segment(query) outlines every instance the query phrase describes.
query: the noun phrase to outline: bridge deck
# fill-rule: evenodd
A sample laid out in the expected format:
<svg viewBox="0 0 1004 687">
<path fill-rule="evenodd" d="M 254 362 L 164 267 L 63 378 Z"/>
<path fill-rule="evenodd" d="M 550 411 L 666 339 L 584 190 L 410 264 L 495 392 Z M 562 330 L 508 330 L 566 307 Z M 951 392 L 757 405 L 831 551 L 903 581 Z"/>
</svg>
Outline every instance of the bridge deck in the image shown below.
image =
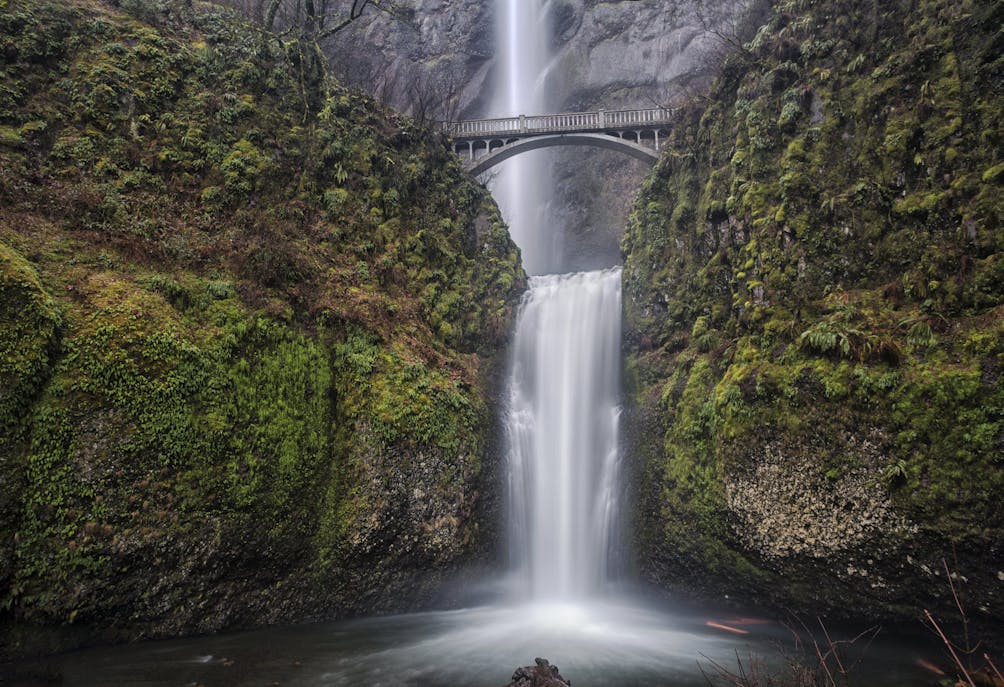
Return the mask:
<svg viewBox="0 0 1004 687">
<path fill-rule="evenodd" d="M 668 126 L 671 122 L 672 110 L 665 108 L 567 113 L 459 121 L 446 124 L 446 131 L 455 141 L 482 140 L 489 138 L 517 136 L 521 137 L 560 133 L 601 132 L 613 130 L 646 130 Z"/>
</svg>

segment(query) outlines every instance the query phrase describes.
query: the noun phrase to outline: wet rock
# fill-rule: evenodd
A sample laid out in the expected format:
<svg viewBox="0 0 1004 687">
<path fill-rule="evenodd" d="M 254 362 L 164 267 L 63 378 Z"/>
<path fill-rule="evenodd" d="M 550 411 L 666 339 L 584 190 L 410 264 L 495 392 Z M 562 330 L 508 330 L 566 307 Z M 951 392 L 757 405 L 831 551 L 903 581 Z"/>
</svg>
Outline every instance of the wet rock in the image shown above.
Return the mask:
<svg viewBox="0 0 1004 687">
<path fill-rule="evenodd" d="M 934 20 L 895 8 L 873 23 L 865 9 L 844 5 L 846 27 L 833 40 L 846 40 L 857 31 L 869 51 L 847 51 L 846 64 L 830 63 L 832 21 L 821 3 L 804 4 L 782 30 L 769 23 L 751 44 L 766 61 L 727 73 L 704 105 L 679 120 L 667 145 L 674 155 L 688 156 L 695 140 L 709 163 L 681 164 L 666 158 L 640 195 L 625 241 L 624 308 L 635 407 L 625 412 L 627 455 L 637 465 L 639 524 L 634 531 L 642 575 L 654 583 L 703 595 L 751 600 L 823 615 L 910 619 L 926 608 L 945 617 L 958 615 L 957 599 L 969 599 L 965 612 L 994 624 L 1004 615 L 998 562 L 1004 542 L 1000 509 L 1000 409 L 1004 403 L 995 360 L 1001 360 L 1000 290 L 990 299 L 961 296 L 971 314 L 946 316 L 940 324 L 903 319 L 902 313 L 927 311 L 938 299 L 912 292 L 909 278 L 901 278 L 924 254 L 948 253 L 948 243 L 927 243 L 926 220 L 885 211 L 898 201 L 877 196 L 860 200 L 855 218 L 814 204 L 799 221 L 807 227 L 827 226 L 835 240 L 820 251 L 793 229 L 792 214 L 769 208 L 760 198 L 792 196 L 774 172 L 786 155 L 800 150 L 805 131 L 827 132 L 807 147 L 842 151 L 841 159 L 867 160 L 877 109 L 857 89 L 882 92 L 888 80 L 902 94 L 920 91 L 929 76 L 894 44 L 873 38 L 927 30 Z M 849 169 L 827 154 L 812 161 L 812 175 L 836 185 L 888 180 L 900 198 L 923 198 L 942 183 L 945 169 L 921 165 L 914 175 L 898 168 L 887 174 L 881 161 Z M 814 308 L 826 301 L 855 320 L 851 336 L 874 342 L 855 354 L 850 338 L 840 352 L 807 345 L 837 319 Z M 829 90 L 805 76 L 862 62 L 905 65 L 901 70 L 867 72 Z M 897 265 L 871 259 L 871 238 L 883 222 L 896 232 Z M 978 214 L 968 197 L 946 198 L 938 212 L 966 235 L 965 220 Z M 979 71 L 959 67 L 958 92 L 980 94 L 981 107 L 994 108 Z M 712 319 L 720 332 L 739 332 L 744 343 L 716 348 L 705 337 Z M 977 28 L 958 20 L 937 30 L 981 44 Z M 946 142 L 933 140 L 908 152 L 918 160 L 945 154 Z M 916 130 L 951 127 L 952 116 L 925 112 Z M 774 187 L 741 198 L 730 193 L 755 176 Z M 743 130 L 739 122 L 771 121 L 769 137 Z M 909 96 L 895 97 L 883 112 L 913 112 Z M 952 168 L 980 168 L 982 148 L 972 145 L 973 160 L 952 162 Z M 978 340 L 987 344 L 962 352 L 957 342 Z M 966 393 L 942 396 L 964 377 Z M 923 278 L 954 279 L 952 267 Z M 931 363 L 938 355 L 951 362 L 950 370 Z M 949 584 L 947 567 L 965 577 Z M 764 176 L 747 172 L 754 157 Z M 902 322 L 891 337 L 884 323 Z M 800 71 L 791 70 L 796 45 Z M 748 269 L 766 278 L 750 282 Z M 960 66 L 972 58 L 959 52 Z M 994 626 L 984 636 L 1001 636 Z"/>
<path fill-rule="evenodd" d="M 867 550 L 883 551 L 917 533 L 917 526 L 895 511 L 888 495 L 882 486 L 880 465 L 889 462 L 868 438 L 851 437 L 846 442 L 845 455 L 853 457 L 857 467 L 849 468 L 841 475 L 827 476 L 813 470 L 810 457 L 787 457 L 777 444 L 768 444 L 749 459 L 755 466 L 747 475 L 727 475 L 724 481 L 726 500 L 731 513 L 733 529 L 747 546 L 773 559 L 803 556 L 822 558 L 836 555 L 863 544 L 869 544 Z M 865 570 L 848 567 L 848 574 L 865 576 Z"/>
<path fill-rule="evenodd" d="M 534 666 L 526 666 L 518 668 L 513 674 L 510 682 L 504 687 L 571 687 L 571 681 L 561 676 L 557 666 L 551 665 L 547 659 L 537 657 Z"/>
</svg>

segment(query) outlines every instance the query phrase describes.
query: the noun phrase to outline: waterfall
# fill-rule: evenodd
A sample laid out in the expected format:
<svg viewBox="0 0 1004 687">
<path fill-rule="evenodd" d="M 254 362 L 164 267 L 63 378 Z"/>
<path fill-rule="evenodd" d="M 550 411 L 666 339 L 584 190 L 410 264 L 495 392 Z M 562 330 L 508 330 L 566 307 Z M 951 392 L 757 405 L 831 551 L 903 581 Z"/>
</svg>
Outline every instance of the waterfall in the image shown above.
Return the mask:
<svg viewBox="0 0 1004 687">
<path fill-rule="evenodd" d="M 508 426 L 510 478 L 509 486 L 512 553 L 531 597 L 541 599 L 580 599 L 596 593 L 605 578 L 610 533 L 616 512 L 620 370 L 620 268 L 593 272 L 533 277 L 520 309 L 509 382 Z"/>
<path fill-rule="evenodd" d="M 492 116 L 506 116 L 543 114 L 549 110 L 543 76 L 550 58 L 546 28 L 548 24 L 543 0 L 496 0 L 495 11 L 497 56 L 496 61 L 496 96 L 491 106 Z M 518 156 L 503 165 L 492 183 L 492 191 L 502 209 L 513 239 L 522 251 L 524 268 L 531 276 L 554 271 L 560 259 L 559 238 L 555 231 L 547 231 L 544 220 L 550 189 L 549 152 L 536 151 Z"/>
<path fill-rule="evenodd" d="M 620 356 L 620 268 L 565 275 L 546 273 L 557 271 L 561 258 L 556 230 L 544 222 L 551 175 L 547 158 L 526 153 L 507 162 L 492 188 L 523 256 L 524 266 L 533 277 L 520 309 L 513 348 L 508 391 L 507 428 L 509 467 L 510 554 L 522 582 L 520 593 L 533 599 L 582 599 L 597 593 L 606 577 L 609 541 L 616 511 L 617 438 Z M 494 107 L 496 115 L 540 114 L 546 111 L 544 79 L 548 61 L 546 4 L 540 0 L 496 0 L 498 94 Z"/>
</svg>

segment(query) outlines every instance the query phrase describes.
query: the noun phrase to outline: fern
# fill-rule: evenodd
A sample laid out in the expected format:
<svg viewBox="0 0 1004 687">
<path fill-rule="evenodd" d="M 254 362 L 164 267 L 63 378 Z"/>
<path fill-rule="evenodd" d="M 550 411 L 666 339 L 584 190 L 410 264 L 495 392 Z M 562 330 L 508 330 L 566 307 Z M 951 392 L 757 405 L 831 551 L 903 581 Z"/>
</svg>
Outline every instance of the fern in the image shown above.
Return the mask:
<svg viewBox="0 0 1004 687">
<path fill-rule="evenodd" d="M 915 316 L 909 316 L 899 322 L 899 327 L 907 330 L 906 340 L 911 346 L 919 348 L 928 348 L 936 344 L 936 337 L 929 323 L 926 319 Z"/>
<path fill-rule="evenodd" d="M 798 344 L 822 354 L 837 354 L 850 358 L 851 344 L 846 332 L 835 329 L 829 322 L 824 320 L 816 323 L 800 335 Z"/>
</svg>

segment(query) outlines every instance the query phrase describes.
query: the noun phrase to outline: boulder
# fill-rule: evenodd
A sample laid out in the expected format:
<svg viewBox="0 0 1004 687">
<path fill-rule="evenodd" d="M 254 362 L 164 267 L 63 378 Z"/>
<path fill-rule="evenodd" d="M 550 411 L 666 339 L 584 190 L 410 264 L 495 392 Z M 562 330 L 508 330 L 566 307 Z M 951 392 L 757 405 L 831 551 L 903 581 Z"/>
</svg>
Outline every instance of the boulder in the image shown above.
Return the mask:
<svg viewBox="0 0 1004 687">
<path fill-rule="evenodd" d="M 504 687 L 571 687 L 571 681 L 561 676 L 558 667 L 550 664 L 548 660 L 540 657 L 534 659 L 536 665 L 520 667 L 513 674 L 510 682 Z"/>
</svg>

